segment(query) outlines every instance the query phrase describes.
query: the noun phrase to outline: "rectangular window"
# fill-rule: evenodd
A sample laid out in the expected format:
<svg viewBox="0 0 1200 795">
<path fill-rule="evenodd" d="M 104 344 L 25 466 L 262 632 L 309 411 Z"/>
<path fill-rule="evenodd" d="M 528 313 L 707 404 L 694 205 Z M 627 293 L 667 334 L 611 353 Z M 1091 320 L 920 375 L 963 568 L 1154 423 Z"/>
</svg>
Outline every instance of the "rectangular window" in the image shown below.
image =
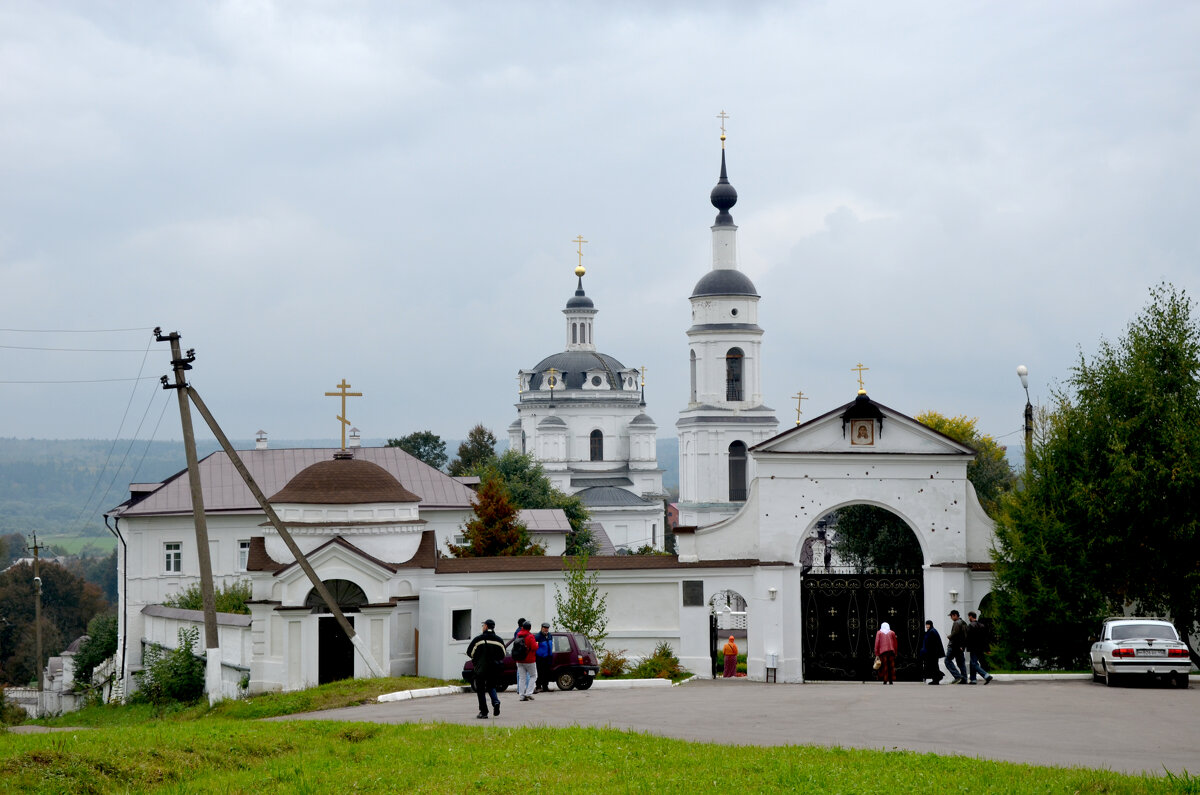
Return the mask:
<svg viewBox="0 0 1200 795">
<path fill-rule="evenodd" d="M 173 573 L 177 573 L 181 572 L 181 542 L 168 542 L 164 544 L 165 557 L 164 560 L 164 572 Z"/>
<path fill-rule="evenodd" d="M 237 571 L 246 571 L 248 564 L 248 556 L 250 545 L 250 540 L 239 540 L 238 545 L 238 552 Z"/>
<path fill-rule="evenodd" d="M 452 610 L 452 638 L 459 641 L 470 640 L 472 636 L 471 610 Z"/>
</svg>

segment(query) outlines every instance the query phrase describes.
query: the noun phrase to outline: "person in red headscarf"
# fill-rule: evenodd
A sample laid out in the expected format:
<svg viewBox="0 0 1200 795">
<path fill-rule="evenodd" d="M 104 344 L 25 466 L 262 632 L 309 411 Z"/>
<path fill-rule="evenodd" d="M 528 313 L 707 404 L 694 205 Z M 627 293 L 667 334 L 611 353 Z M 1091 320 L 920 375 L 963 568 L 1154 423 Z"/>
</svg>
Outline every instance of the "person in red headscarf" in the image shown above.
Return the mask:
<svg viewBox="0 0 1200 795">
<path fill-rule="evenodd" d="M 739 651 L 733 635 L 731 635 L 723 648 L 724 662 L 723 678 L 731 678 L 735 676 L 737 671 L 737 664 Z"/>
</svg>

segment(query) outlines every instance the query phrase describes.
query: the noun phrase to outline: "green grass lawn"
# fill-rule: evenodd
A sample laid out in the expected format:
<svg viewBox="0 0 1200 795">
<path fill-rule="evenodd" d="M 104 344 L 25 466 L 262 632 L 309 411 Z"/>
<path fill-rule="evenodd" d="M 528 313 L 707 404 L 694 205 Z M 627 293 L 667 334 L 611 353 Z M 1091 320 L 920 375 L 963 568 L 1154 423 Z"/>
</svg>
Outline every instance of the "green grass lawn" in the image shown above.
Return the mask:
<svg viewBox="0 0 1200 795">
<path fill-rule="evenodd" d="M 200 793 L 453 792 L 688 792 L 698 790 L 841 792 L 1147 793 L 1200 791 L 1200 778 L 1132 776 L 1087 769 L 1060 769 L 923 754 L 799 746 L 766 748 L 695 743 L 609 729 L 506 728 L 498 725 L 376 724 L 310 721 L 260 722 L 251 718 L 359 703 L 399 687 L 429 687 L 430 679 L 352 680 L 299 693 L 264 696 L 239 702 L 164 711 L 143 707 L 100 707 L 46 722 L 61 725 L 89 725 L 94 729 L 31 735 L 9 735 L 0 740 L 0 792 L 63 793 L 136 792 Z"/>
</svg>

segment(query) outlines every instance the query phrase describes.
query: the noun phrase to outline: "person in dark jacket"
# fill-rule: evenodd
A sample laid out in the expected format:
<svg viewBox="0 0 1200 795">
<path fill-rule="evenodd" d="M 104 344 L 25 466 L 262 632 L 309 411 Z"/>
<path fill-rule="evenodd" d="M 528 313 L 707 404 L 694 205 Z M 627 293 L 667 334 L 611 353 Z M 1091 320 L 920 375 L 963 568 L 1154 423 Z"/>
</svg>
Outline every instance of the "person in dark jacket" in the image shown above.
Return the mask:
<svg viewBox="0 0 1200 795">
<path fill-rule="evenodd" d="M 940 635 L 934 627 L 932 620 L 926 620 L 924 633 L 919 651 L 923 665 L 923 677 L 930 680 L 927 684 L 938 685 L 944 676 L 938 664 L 945 652 Z"/>
<path fill-rule="evenodd" d="M 979 621 L 977 615 L 974 611 L 969 611 L 966 641 L 966 646 L 970 656 L 970 684 L 977 684 L 977 675 L 983 678 L 985 685 L 990 683 L 993 677 L 982 667 L 983 656 L 987 653 L 989 645 L 988 630 L 985 624 Z"/>
<path fill-rule="evenodd" d="M 535 636 L 537 643 L 537 655 L 536 659 L 537 671 L 537 685 L 534 692 L 548 693 L 551 678 L 552 662 L 552 640 L 549 622 L 543 622 L 540 630 Z"/>
<path fill-rule="evenodd" d="M 952 624 L 947 640 L 945 658 L 945 663 L 947 670 L 954 679 L 954 684 L 967 684 L 967 671 L 964 652 L 966 645 L 966 637 L 967 623 L 961 619 L 958 611 L 954 608 L 949 614 Z"/>
<path fill-rule="evenodd" d="M 479 711 L 477 718 L 488 719 L 487 697 L 490 696 L 493 715 L 498 716 L 500 712 L 500 703 L 494 682 L 501 675 L 506 649 L 503 641 L 495 632 L 495 621 L 487 618 L 482 625 L 483 631 L 472 640 L 466 652 L 473 662 L 473 683 L 478 699 Z"/>
</svg>

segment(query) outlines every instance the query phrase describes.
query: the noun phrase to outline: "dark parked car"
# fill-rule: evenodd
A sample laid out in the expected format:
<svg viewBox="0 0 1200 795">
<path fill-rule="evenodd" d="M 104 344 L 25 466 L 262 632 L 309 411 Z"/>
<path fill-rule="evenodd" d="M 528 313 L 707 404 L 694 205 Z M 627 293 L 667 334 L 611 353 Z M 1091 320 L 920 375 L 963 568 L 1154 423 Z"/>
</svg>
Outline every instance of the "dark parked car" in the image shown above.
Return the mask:
<svg viewBox="0 0 1200 795">
<path fill-rule="evenodd" d="M 584 689 L 590 688 L 599 669 L 598 657 L 586 637 L 577 633 L 555 632 L 551 634 L 552 644 L 552 675 L 554 684 L 559 690 Z M 511 653 L 507 653 L 503 661 L 502 674 L 495 687 L 500 691 L 517 684 L 517 669 Z M 474 678 L 473 661 L 468 659 L 463 668 L 462 678 L 471 684 Z M 511 648 L 512 639 L 505 643 L 506 648 Z"/>
</svg>

